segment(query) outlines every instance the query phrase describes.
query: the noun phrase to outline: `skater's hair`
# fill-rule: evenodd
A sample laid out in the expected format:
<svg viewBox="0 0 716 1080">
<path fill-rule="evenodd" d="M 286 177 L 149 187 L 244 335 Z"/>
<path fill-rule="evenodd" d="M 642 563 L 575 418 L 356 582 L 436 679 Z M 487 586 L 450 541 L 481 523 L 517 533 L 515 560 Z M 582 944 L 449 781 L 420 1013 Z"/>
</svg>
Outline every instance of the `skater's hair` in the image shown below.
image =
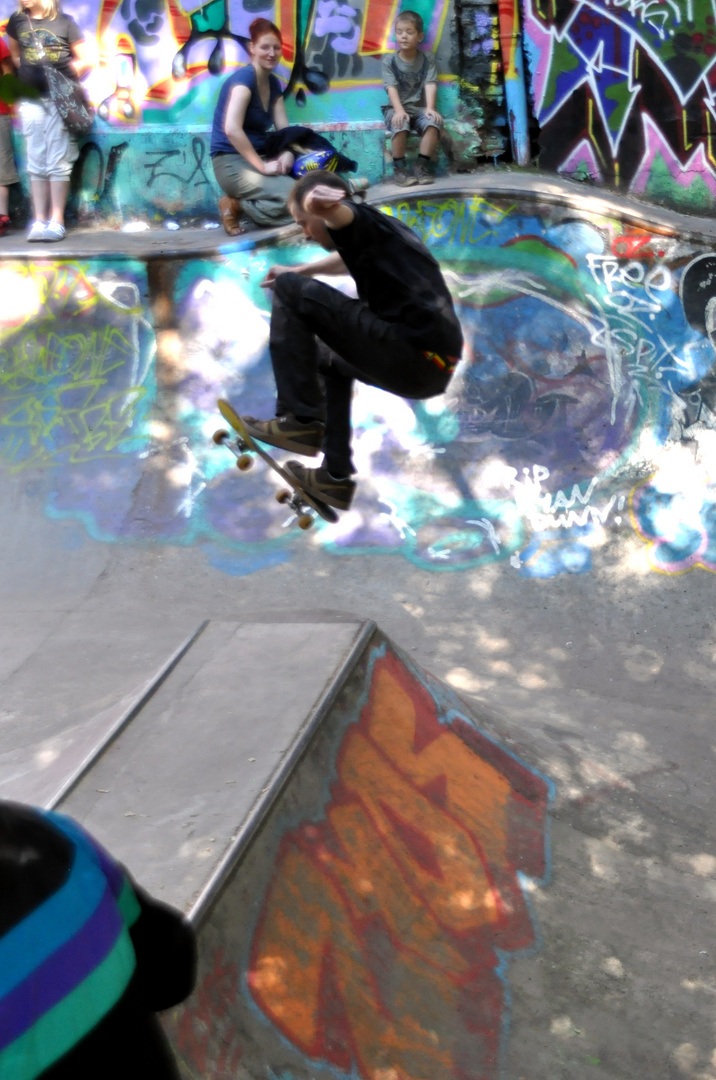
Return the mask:
<svg viewBox="0 0 716 1080">
<path fill-rule="evenodd" d="M 419 34 L 424 34 L 424 21 L 420 14 L 411 10 L 400 11 L 395 20 L 396 29 L 399 23 L 411 23 Z"/>
<path fill-rule="evenodd" d="M 278 27 L 271 21 L 262 17 L 260 17 L 253 20 L 249 27 L 249 35 L 252 44 L 256 44 L 259 38 L 269 33 L 275 35 L 282 44 L 282 36 Z"/>
<path fill-rule="evenodd" d="M 306 195 L 314 188 L 320 185 L 339 189 L 345 193 L 347 199 L 351 198 L 351 188 L 348 182 L 332 171 L 316 170 L 307 173 L 298 180 L 291 191 L 288 202 L 296 205 L 297 209 L 303 209 Z"/>
</svg>

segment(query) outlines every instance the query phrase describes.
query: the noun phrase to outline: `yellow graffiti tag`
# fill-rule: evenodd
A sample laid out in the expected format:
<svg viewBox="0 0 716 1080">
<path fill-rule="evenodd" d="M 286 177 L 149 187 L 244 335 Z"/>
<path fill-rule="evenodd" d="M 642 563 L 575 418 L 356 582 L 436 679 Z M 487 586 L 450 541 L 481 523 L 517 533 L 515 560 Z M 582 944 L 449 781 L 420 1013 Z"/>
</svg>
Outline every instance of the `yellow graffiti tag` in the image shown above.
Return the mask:
<svg viewBox="0 0 716 1080">
<path fill-rule="evenodd" d="M 14 470 L 66 461 L 74 463 L 116 452 L 135 424 L 138 404 L 146 392 L 138 371 L 138 344 L 133 332 L 137 314 L 125 305 L 115 305 L 89 281 L 81 268 L 69 263 L 58 266 L 16 264 L 3 270 L 4 282 L 23 301 L 20 320 L 10 314 L 0 322 L 0 460 Z M 105 304 L 108 316 L 127 324 L 128 334 L 105 320 Z M 101 314 L 104 325 L 92 325 L 91 318 Z"/>
<path fill-rule="evenodd" d="M 494 235 L 498 226 L 512 211 L 514 207 L 504 208 L 495 206 L 480 196 L 475 196 L 471 199 L 450 198 L 440 202 L 419 199 L 415 201 L 382 206 L 381 210 L 389 216 L 397 218 L 416 232 L 425 243 L 437 240 L 466 244 L 478 244 L 487 237 Z"/>
</svg>

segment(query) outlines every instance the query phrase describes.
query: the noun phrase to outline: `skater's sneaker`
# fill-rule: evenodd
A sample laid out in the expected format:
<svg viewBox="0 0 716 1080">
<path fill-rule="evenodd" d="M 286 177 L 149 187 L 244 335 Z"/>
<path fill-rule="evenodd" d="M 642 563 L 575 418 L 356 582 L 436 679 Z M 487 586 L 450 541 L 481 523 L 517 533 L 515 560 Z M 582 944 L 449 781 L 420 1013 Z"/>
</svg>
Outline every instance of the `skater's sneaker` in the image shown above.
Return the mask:
<svg viewBox="0 0 716 1080">
<path fill-rule="evenodd" d="M 418 161 L 415 165 L 413 170 L 414 182 L 423 185 L 433 184 L 435 180 L 433 175 L 428 167 L 424 162 Z"/>
<path fill-rule="evenodd" d="M 349 477 L 338 479 L 334 478 L 326 468 L 311 469 L 296 461 L 289 461 L 283 466 L 285 471 L 293 478 L 306 493 L 337 509 L 344 510 L 349 509 L 357 484 Z"/>
<path fill-rule="evenodd" d="M 317 420 L 300 422 L 290 413 L 283 416 L 264 421 L 246 415 L 241 418 L 249 434 L 255 439 L 275 447 L 308 456 L 315 456 L 322 447 L 325 425 Z"/>
</svg>

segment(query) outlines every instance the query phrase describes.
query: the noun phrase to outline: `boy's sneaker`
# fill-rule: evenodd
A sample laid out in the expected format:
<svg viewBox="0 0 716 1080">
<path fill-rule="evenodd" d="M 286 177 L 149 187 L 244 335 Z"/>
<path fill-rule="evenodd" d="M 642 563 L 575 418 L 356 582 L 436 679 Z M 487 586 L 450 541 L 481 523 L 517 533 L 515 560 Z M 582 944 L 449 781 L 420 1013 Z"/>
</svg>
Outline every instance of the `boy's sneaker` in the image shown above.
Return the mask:
<svg viewBox="0 0 716 1080">
<path fill-rule="evenodd" d="M 331 506 L 341 510 L 349 509 L 357 485 L 351 478 L 335 479 L 326 468 L 322 467 L 315 469 L 308 468 L 296 461 L 289 461 L 282 468 L 309 494 Z"/>
<path fill-rule="evenodd" d="M 45 226 L 43 238 L 45 242 L 54 242 L 63 240 L 66 236 L 66 230 L 63 224 L 55 221 L 50 221 Z"/>
<path fill-rule="evenodd" d="M 416 185 L 418 181 L 412 171 L 405 166 L 403 166 L 398 168 L 394 167 L 393 176 L 393 181 L 396 185 L 403 186 L 411 186 Z"/>
<path fill-rule="evenodd" d="M 435 180 L 427 165 L 419 161 L 415 164 L 413 173 L 414 177 L 414 182 L 423 185 L 433 184 Z"/>
<path fill-rule="evenodd" d="M 10 219 L 8 215 L 0 215 L 0 236 L 6 235 L 9 229 L 11 223 Z"/>
<path fill-rule="evenodd" d="M 300 422 L 290 413 L 283 416 L 264 421 L 248 416 L 241 417 L 248 433 L 255 439 L 276 447 L 309 456 L 315 456 L 321 449 L 326 425 L 319 421 Z"/>
<path fill-rule="evenodd" d="M 37 220 L 32 225 L 28 233 L 27 238 L 27 242 L 40 242 L 45 240 L 45 232 L 47 227 L 47 223 Z"/>
</svg>

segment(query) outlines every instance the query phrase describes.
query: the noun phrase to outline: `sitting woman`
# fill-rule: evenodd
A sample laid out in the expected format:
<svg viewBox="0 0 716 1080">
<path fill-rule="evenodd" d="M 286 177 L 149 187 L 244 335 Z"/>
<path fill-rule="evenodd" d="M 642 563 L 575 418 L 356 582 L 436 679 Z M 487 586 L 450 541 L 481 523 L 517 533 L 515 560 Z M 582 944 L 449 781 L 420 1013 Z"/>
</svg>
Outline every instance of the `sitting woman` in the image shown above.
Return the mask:
<svg viewBox="0 0 716 1080">
<path fill-rule="evenodd" d="M 224 227 L 229 236 L 240 233 L 239 217 L 242 211 L 258 226 L 278 226 L 293 221 L 287 209 L 287 199 L 295 181 L 291 174 L 297 154 L 318 150 L 330 150 L 336 157 L 334 168 L 342 172 L 356 170 L 355 162 L 336 152 L 328 141 L 308 128 L 289 125 L 280 82 L 273 72 L 280 60 L 282 41 L 279 29 L 266 18 L 256 18 L 249 27 L 250 41 L 248 46 L 251 62 L 225 80 L 220 92 L 214 116 L 210 150 L 215 176 L 225 195 L 218 201 Z"/>
</svg>

